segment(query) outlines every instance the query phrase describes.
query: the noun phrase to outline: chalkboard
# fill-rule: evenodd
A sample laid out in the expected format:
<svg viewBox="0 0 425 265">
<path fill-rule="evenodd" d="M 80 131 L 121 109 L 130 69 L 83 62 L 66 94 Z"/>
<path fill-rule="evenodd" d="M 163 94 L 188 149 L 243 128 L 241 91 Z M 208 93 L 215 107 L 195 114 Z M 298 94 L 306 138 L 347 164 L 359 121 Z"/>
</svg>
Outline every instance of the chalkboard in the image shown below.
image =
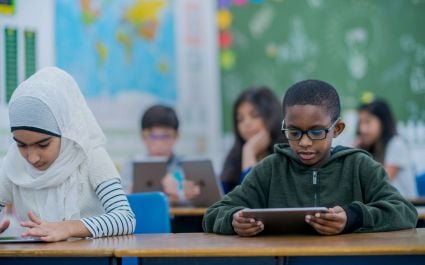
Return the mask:
<svg viewBox="0 0 425 265">
<path fill-rule="evenodd" d="M 226 132 L 232 129 L 231 114 L 233 102 L 240 93 L 249 86 L 264 84 L 270 86 L 281 99 L 289 86 L 298 81 L 311 78 L 324 80 L 334 85 L 340 94 L 344 110 L 356 108 L 363 94 L 368 91 L 389 101 L 397 118 L 403 121 L 425 121 L 425 0 L 417 0 L 277 0 L 256 1 L 218 1 L 218 14 L 220 50 L 220 69 L 223 112 L 223 127 Z"/>
</svg>

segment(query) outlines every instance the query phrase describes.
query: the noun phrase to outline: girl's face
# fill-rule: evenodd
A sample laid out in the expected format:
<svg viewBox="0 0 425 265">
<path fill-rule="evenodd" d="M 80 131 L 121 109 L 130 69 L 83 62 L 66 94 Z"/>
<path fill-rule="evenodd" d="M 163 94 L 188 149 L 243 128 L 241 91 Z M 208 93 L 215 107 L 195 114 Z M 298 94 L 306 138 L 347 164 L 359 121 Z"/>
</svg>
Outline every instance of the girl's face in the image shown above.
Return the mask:
<svg viewBox="0 0 425 265">
<path fill-rule="evenodd" d="M 237 125 L 237 130 L 244 141 L 246 141 L 262 130 L 267 130 L 267 128 L 262 117 L 256 107 L 252 103 L 248 102 L 242 102 L 237 109 L 237 115 L 236 119 Z"/>
<path fill-rule="evenodd" d="M 370 113 L 366 111 L 360 111 L 359 114 L 359 135 L 361 143 L 366 146 L 370 146 L 374 144 L 379 138 L 382 132 L 382 125 L 378 117 L 377 117 Z"/>
<path fill-rule="evenodd" d="M 40 171 L 47 170 L 50 166 L 57 158 L 59 156 L 61 143 L 60 137 L 53 136 L 46 134 L 25 130 L 17 130 L 13 132 L 13 137 L 16 142 L 21 155 L 25 160 L 35 168 Z"/>
<path fill-rule="evenodd" d="M 313 167 L 319 167 L 323 165 L 330 156 L 331 151 L 332 139 L 340 134 L 345 129 L 345 124 L 341 121 L 335 122 L 324 107 L 313 105 L 296 105 L 292 106 L 286 107 L 286 114 L 284 119 L 285 129 L 299 130 L 303 132 L 306 132 L 310 130 L 328 130 L 323 139 L 316 140 L 312 140 L 306 133 L 302 134 L 301 138 L 297 140 L 288 140 L 289 144 L 292 150 L 304 164 Z"/>
</svg>

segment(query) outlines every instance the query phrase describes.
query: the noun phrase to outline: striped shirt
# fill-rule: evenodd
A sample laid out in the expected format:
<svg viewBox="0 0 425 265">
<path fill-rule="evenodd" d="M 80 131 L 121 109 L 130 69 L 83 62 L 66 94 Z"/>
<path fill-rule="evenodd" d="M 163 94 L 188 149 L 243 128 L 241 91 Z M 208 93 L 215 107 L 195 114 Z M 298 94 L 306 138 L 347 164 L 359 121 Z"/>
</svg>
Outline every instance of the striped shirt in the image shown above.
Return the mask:
<svg viewBox="0 0 425 265">
<path fill-rule="evenodd" d="M 82 218 L 81 220 L 92 235 L 93 238 L 108 236 L 123 235 L 132 234 L 134 231 L 136 223 L 135 216 L 130 207 L 126 196 L 118 179 L 111 179 L 98 185 L 95 191 L 103 207 L 105 214 L 98 216 L 86 218 Z"/>
</svg>

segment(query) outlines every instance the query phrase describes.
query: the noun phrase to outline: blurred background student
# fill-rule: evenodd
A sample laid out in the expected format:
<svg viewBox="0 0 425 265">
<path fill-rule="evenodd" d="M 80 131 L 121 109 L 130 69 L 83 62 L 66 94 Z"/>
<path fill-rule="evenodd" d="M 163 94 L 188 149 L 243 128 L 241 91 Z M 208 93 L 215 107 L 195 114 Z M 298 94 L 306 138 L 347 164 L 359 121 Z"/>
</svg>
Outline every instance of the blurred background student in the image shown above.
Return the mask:
<svg viewBox="0 0 425 265">
<path fill-rule="evenodd" d="M 381 99 L 376 99 L 368 103 L 363 104 L 358 107 L 358 119 L 357 138 L 355 142 L 355 147 L 361 148 L 371 153 L 375 160 L 383 164 L 391 182 L 400 192 L 403 196 L 412 198 L 417 196 L 414 167 L 410 155 L 408 144 L 397 132 L 395 119 L 390 107 L 387 102 Z"/>
<path fill-rule="evenodd" d="M 241 93 L 235 102 L 233 108 L 233 120 L 234 142 L 233 146 L 227 155 L 221 175 L 220 174 L 224 192 L 227 193 L 242 182 L 244 178 L 255 165 L 262 159 L 273 152 L 273 148 L 274 144 L 283 142 L 284 140 L 280 130 L 280 126 L 282 119 L 280 102 L 268 87 L 263 86 L 261 87 L 253 87 Z"/>
<path fill-rule="evenodd" d="M 167 173 L 161 181 L 164 193 L 168 196 L 170 203 L 174 205 L 179 204 L 183 204 L 198 195 L 200 191 L 199 187 L 192 182 L 184 179 L 184 174 L 180 166 L 180 157 L 173 152 L 174 147 L 178 139 L 179 135 L 178 129 L 179 127 L 179 120 L 173 108 L 163 105 L 154 105 L 147 109 L 142 116 L 140 123 L 141 128 L 140 135 L 143 142 L 146 147 L 148 157 L 164 157 L 168 160 L 167 165 Z M 126 172 L 127 176 L 130 175 L 132 180 L 132 170 L 127 170 Z"/>
</svg>

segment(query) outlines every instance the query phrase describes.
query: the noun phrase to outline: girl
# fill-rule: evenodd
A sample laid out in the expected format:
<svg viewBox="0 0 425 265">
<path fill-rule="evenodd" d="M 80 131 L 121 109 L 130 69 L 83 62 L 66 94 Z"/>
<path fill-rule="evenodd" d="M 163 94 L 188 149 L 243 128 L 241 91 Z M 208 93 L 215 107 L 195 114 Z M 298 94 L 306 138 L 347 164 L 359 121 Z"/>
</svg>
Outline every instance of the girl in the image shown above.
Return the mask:
<svg viewBox="0 0 425 265">
<path fill-rule="evenodd" d="M 375 160 L 383 164 L 391 182 L 400 192 L 404 197 L 413 197 L 417 196 L 413 167 L 409 155 L 409 151 L 407 145 L 397 133 L 395 121 L 389 105 L 385 101 L 377 99 L 367 104 L 362 105 L 358 108 L 359 120 L 357 132 L 358 137 L 354 145 L 371 153 Z"/>
<path fill-rule="evenodd" d="M 9 118 L 15 144 L 11 145 L 3 161 L 0 173 L 0 210 L 8 203 L 13 203 L 18 219 L 23 220 L 20 225 L 27 230 L 21 235 L 39 237 L 45 241 L 59 241 L 74 237 L 97 237 L 129 234 L 133 233 L 135 226 L 135 218 L 122 189 L 119 175 L 112 161 L 104 148 L 105 138 L 92 113 L 88 107 L 75 81 L 69 74 L 55 67 L 48 67 L 39 71 L 21 84 L 13 94 L 9 106 Z M 0 233 L 10 225 L 7 220 L 0 224 Z"/>
<path fill-rule="evenodd" d="M 225 161 L 221 176 L 223 186 L 223 190 L 227 193 L 240 183 L 256 163 L 273 152 L 273 145 L 283 141 L 282 135 L 280 129 L 280 124 L 282 120 L 281 111 L 281 105 L 271 90 L 266 87 L 259 87 L 257 88 L 252 88 L 243 92 L 237 99 L 234 105 L 233 112 L 233 126 L 235 137 L 234 143 Z"/>
</svg>

